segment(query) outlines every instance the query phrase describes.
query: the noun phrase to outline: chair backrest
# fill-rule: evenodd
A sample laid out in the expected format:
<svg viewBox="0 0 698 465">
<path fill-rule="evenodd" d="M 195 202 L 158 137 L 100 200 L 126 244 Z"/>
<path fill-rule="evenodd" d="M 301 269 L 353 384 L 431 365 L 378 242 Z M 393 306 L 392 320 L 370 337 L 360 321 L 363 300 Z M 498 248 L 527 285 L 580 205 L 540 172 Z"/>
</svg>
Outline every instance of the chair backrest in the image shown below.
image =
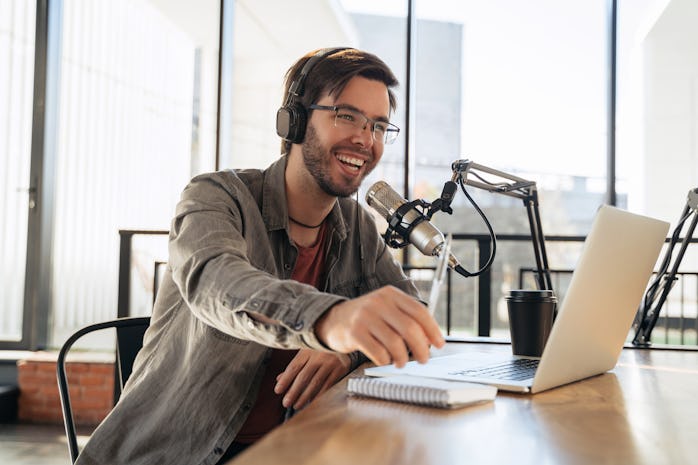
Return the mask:
<svg viewBox="0 0 698 465">
<path fill-rule="evenodd" d="M 116 327 L 117 337 L 116 356 L 117 368 L 117 372 L 115 378 L 115 386 L 114 405 L 118 401 L 122 389 L 131 374 L 136 355 L 142 349 L 144 334 L 148 327 L 150 322 L 150 317 L 137 317 L 117 321 L 129 321 L 128 325 Z"/>
<path fill-rule="evenodd" d="M 116 352 L 115 389 L 114 402 L 118 400 L 121 390 L 131 373 L 136 355 L 142 346 L 144 334 L 150 323 L 150 317 L 133 317 L 119 319 L 93 324 L 82 328 L 71 335 L 62 346 L 57 359 L 57 371 L 58 387 L 71 460 L 74 464 L 79 453 L 77 442 L 77 437 L 71 405 L 66 373 L 65 359 L 72 345 L 84 335 L 100 330 L 111 328 L 116 328 Z"/>
</svg>

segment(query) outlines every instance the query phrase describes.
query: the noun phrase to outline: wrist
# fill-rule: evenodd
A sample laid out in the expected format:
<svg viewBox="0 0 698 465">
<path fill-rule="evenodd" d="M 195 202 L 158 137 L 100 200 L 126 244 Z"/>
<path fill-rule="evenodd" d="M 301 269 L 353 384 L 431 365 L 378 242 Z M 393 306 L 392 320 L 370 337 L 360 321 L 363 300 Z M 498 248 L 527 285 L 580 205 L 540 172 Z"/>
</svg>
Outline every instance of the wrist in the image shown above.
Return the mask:
<svg viewBox="0 0 698 465">
<path fill-rule="evenodd" d="M 328 343 L 327 333 L 329 324 L 328 325 L 328 320 L 332 311 L 335 306 L 332 306 L 316 320 L 314 327 L 314 332 L 317 339 L 326 349 L 331 350 L 331 349 Z"/>
</svg>

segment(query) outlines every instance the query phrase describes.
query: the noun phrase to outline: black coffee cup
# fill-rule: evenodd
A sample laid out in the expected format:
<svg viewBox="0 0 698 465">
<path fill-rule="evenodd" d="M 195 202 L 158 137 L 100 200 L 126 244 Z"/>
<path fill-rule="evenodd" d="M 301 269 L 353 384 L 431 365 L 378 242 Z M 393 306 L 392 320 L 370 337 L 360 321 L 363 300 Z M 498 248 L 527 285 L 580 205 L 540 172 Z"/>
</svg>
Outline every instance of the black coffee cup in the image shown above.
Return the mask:
<svg viewBox="0 0 698 465">
<path fill-rule="evenodd" d="M 553 325 L 557 300 L 552 290 L 512 290 L 506 298 L 509 317 L 510 332 L 512 344 L 512 351 L 514 355 L 540 357 L 542 353 Z"/>
</svg>

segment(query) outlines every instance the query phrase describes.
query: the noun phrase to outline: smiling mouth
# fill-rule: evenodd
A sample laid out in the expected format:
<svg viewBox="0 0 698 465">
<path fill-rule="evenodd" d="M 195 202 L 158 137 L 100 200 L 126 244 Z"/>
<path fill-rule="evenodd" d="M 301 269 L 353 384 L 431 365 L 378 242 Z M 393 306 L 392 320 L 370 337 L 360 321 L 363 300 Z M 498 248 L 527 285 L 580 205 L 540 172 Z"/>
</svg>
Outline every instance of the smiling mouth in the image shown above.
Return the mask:
<svg viewBox="0 0 698 465">
<path fill-rule="evenodd" d="M 365 164 L 365 160 L 358 158 L 342 154 L 336 154 L 336 158 L 346 166 L 353 170 L 357 171 Z"/>
</svg>

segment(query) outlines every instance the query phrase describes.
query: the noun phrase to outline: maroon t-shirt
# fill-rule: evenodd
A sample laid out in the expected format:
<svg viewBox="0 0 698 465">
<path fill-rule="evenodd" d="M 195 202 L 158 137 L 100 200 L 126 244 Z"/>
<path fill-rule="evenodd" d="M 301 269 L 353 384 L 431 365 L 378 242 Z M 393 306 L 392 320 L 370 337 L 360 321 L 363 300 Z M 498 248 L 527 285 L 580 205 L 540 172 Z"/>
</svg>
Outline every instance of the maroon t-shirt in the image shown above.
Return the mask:
<svg viewBox="0 0 698 465">
<path fill-rule="evenodd" d="M 234 442 L 249 444 L 259 439 L 276 426 L 282 423 L 285 417 L 286 410 L 282 404 L 283 395 L 277 395 L 274 391 L 277 376 L 282 373 L 298 351 L 294 350 L 273 349 L 272 354 L 261 384 L 257 400 Z M 297 246 L 299 254 L 290 279 L 317 287 L 321 286 L 324 268 L 326 227 L 324 222 L 318 234 L 318 239 L 312 246 L 308 247 Z"/>
</svg>

